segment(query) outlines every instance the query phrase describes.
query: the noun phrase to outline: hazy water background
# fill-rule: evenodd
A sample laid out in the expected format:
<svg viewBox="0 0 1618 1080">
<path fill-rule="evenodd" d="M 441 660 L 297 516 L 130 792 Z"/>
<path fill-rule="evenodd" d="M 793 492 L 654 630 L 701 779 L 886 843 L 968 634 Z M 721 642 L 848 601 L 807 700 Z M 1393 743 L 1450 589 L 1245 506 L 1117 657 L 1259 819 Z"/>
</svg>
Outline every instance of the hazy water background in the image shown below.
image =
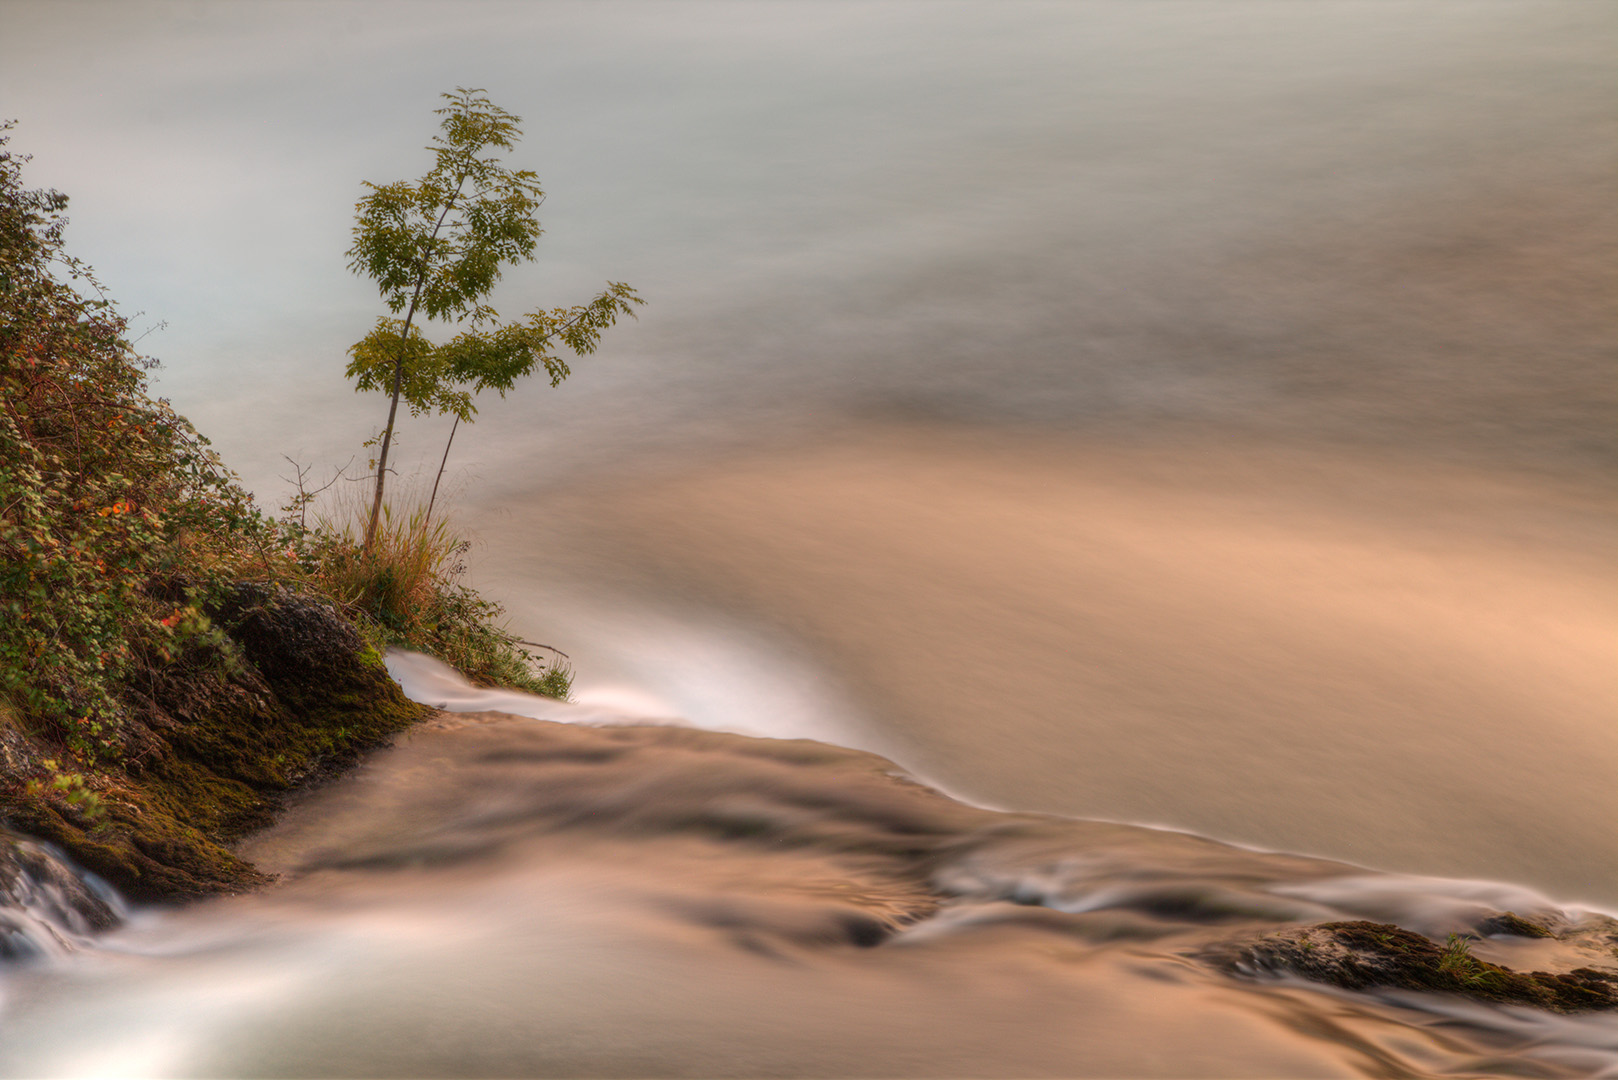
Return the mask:
<svg viewBox="0 0 1618 1080">
<path fill-rule="evenodd" d="M 488 402 L 451 459 L 463 519 L 482 539 L 474 573 L 526 633 L 573 655 L 581 698 L 598 706 L 875 749 L 981 804 L 1147 823 L 1392 870 L 1519 882 L 1563 899 L 1618 906 L 1618 606 L 1612 473 L 1618 436 L 1613 357 L 1618 9 L 1602 3 L 527 4 L 0 4 L 0 113 L 21 119 L 12 148 L 36 154 L 30 179 L 73 195 L 72 249 L 95 264 L 122 305 L 168 325 L 141 343 L 166 362 L 157 382 L 270 505 L 285 491 L 283 454 L 326 465 L 347 461 L 384 412 L 343 385 L 343 352 L 379 311 L 373 292 L 342 267 L 358 182 L 419 175 L 438 91 L 473 84 L 528 121 L 521 152 L 548 189 L 540 262 L 509 274 L 495 303 L 508 312 L 581 300 L 608 277 L 636 284 L 652 303 L 556 392 L 537 384 Z M 445 426 L 412 420 L 404 429 L 405 473 L 436 460 Z"/>
<path fill-rule="evenodd" d="M 475 83 L 528 120 L 520 162 L 537 168 L 549 192 L 540 261 L 509 274 L 497 300 L 510 312 L 582 298 L 608 276 L 635 283 L 654 303 L 557 393 L 536 385 L 486 410 L 457 457 L 480 480 L 564 481 L 591 466 L 704 444 L 747 445 L 787 428 L 811 436 L 832 418 L 893 416 L 1130 432 L 1164 419 L 1555 472 L 1599 472 L 1612 461 L 1611 330 L 1613 9 L 1594 3 L 613 4 L 29 4 L 6 0 L 0 99 L 21 122 L 13 147 L 36 154 L 30 178 L 73 195 L 73 239 L 129 309 L 168 326 L 143 342 L 167 364 L 159 383 L 268 499 L 281 491 L 279 453 L 340 463 L 381 419 L 381 402 L 347 393 L 341 354 L 374 317 L 375 293 L 342 266 L 359 182 L 419 175 L 438 91 Z M 433 459 L 440 431 L 413 424 L 405 448 Z"/>
</svg>

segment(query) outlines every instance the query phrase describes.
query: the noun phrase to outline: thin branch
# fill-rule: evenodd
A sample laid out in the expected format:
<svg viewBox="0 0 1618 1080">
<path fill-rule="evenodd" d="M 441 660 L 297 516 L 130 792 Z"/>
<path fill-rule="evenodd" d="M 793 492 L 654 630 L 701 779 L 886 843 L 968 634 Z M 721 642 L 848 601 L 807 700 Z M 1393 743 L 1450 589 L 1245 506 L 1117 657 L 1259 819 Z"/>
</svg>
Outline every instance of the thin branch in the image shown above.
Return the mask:
<svg viewBox="0 0 1618 1080">
<path fill-rule="evenodd" d="M 168 325 L 167 320 L 160 320 L 153 326 L 129 343 L 131 347 L 137 344 L 152 333 L 157 331 L 166 329 Z"/>
<path fill-rule="evenodd" d="M 423 529 L 430 522 L 439 487 L 443 473 L 447 464 L 447 458 L 461 417 L 457 415 L 446 443 L 445 451 L 441 459 L 440 468 L 437 473 L 423 522 Z"/>
<path fill-rule="evenodd" d="M 513 639 L 515 643 L 545 650 L 552 652 L 566 659 L 571 659 L 567 653 L 548 645 L 533 642 L 522 639 Z"/>
</svg>

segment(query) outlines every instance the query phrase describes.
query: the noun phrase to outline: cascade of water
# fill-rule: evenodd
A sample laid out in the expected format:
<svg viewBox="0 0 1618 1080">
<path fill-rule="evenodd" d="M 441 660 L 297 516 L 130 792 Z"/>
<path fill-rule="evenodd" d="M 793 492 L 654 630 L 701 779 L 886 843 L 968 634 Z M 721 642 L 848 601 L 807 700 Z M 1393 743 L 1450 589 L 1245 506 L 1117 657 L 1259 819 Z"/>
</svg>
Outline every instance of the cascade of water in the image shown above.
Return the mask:
<svg viewBox="0 0 1618 1080">
<path fill-rule="evenodd" d="M 0 959 L 13 961 L 48 956 L 61 956 L 85 945 L 92 936 L 120 924 L 126 909 L 115 892 L 94 876 L 74 866 L 54 848 L 0 827 Z"/>
</svg>

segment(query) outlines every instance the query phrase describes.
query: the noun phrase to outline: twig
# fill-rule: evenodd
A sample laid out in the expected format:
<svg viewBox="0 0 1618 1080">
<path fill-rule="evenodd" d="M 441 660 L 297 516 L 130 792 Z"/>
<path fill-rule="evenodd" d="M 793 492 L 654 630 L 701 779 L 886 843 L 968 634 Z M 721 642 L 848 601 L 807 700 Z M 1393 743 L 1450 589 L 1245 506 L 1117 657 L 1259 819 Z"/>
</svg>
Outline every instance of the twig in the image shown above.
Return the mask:
<svg viewBox="0 0 1618 1080">
<path fill-rule="evenodd" d="M 570 659 L 568 654 L 551 646 L 539 643 L 529 641 L 520 639 L 513 639 L 516 643 L 536 648 L 544 649 L 552 652 L 566 659 Z"/>
</svg>

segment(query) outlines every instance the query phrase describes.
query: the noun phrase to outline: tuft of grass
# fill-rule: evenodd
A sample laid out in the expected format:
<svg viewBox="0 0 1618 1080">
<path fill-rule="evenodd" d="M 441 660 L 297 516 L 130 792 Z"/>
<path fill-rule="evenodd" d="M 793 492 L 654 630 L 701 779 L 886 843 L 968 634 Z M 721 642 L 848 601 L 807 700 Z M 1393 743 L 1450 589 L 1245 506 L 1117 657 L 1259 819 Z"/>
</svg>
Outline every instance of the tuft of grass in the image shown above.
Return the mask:
<svg viewBox="0 0 1618 1080">
<path fill-rule="evenodd" d="M 321 555 L 312 567 L 314 579 L 346 604 L 358 607 L 389 635 L 410 638 L 419 637 L 425 628 L 424 609 L 435 602 L 444 584 L 459 575 L 458 559 L 469 545 L 453 532 L 445 518 L 429 524 L 419 511 L 399 515 L 391 504 L 384 506 L 382 519 L 372 547 L 365 550 L 351 521 L 318 516 L 315 537 Z"/>
<path fill-rule="evenodd" d="M 1450 933 L 1437 962 L 1437 967 L 1439 971 L 1461 977 L 1471 974 L 1478 964 L 1471 953 L 1469 940 L 1455 933 Z"/>
<path fill-rule="evenodd" d="M 1471 943 L 1468 938 L 1454 933 L 1450 933 L 1436 963 L 1436 970 L 1471 988 L 1482 990 L 1496 988 L 1500 983 L 1500 969 L 1479 960 L 1471 952 Z"/>
<path fill-rule="evenodd" d="M 362 517 L 356 513 L 317 515 L 315 527 L 303 536 L 311 557 L 303 560 L 309 584 L 360 617 L 376 646 L 397 646 L 431 654 L 461 671 L 473 684 L 503 686 L 566 700 L 571 685 L 571 671 L 564 663 L 538 660 L 503 623 L 504 609 L 461 582 L 471 544 L 444 515 L 430 521 L 420 506 L 402 512 L 387 504 L 370 550 L 362 545 Z"/>
</svg>

